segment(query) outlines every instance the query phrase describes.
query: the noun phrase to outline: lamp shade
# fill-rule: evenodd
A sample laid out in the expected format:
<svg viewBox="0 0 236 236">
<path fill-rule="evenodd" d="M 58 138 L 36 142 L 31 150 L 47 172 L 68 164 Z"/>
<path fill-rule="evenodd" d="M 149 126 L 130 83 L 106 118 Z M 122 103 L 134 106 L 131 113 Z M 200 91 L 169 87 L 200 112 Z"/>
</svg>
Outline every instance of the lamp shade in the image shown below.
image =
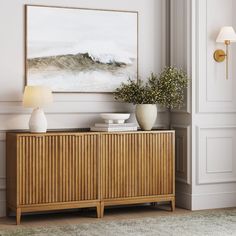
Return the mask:
<svg viewBox="0 0 236 236">
<path fill-rule="evenodd" d="M 218 35 L 217 40 L 216 38 L 216 42 L 223 43 L 226 41 L 235 42 L 236 42 L 236 34 L 233 28 L 234 27 L 228 26 L 224 26 L 226 27 L 222 27 L 219 34 Z"/>
<path fill-rule="evenodd" d="M 47 87 L 41 86 L 26 86 L 24 91 L 23 102 L 23 106 L 26 107 L 36 108 L 39 107 L 39 108 L 43 107 L 52 103 L 53 101 L 52 91 Z"/>
</svg>

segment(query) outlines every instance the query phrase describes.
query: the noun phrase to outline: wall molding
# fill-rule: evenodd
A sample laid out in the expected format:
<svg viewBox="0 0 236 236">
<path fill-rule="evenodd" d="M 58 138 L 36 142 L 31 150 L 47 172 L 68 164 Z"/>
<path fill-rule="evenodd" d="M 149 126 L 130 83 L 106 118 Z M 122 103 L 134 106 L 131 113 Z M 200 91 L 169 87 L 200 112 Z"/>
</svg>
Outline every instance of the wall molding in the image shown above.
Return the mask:
<svg viewBox="0 0 236 236">
<path fill-rule="evenodd" d="M 208 156 L 207 149 L 207 141 L 212 138 L 232 139 L 233 141 L 233 136 L 223 133 L 225 132 L 234 130 L 235 136 L 236 134 L 236 126 L 196 126 L 196 180 L 196 184 L 199 185 L 213 184 L 228 183 L 235 183 L 236 181 L 236 162 L 233 162 L 233 155 L 234 151 L 232 150 L 232 170 L 225 170 L 209 171 L 208 169 L 207 162 L 207 154 Z M 202 136 L 201 136 L 203 132 L 207 132 L 208 130 L 209 134 L 210 135 L 205 135 L 205 140 L 201 140 Z M 236 144 L 236 143 L 232 143 L 232 149 L 234 148 Z M 211 132 L 215 132 L 218 131 L 217 135 Z M 220 131 L 223 131 L 222 135 L 220 135 Z M 205 145 L 205 149 L 204 151 L 204 147 Z"/>
<path fill-rule="evenodd" d="M 183 169 L 185 166 L 185 169 L 181 170 L 183 171 L 176 169 L 176 181 L 186 184 L 191 184 L 191 126 L 189 125 L 184 125 L 172 124 L 172 128 L 176 130 L 176 141 L 178 140 L 178 136 L 183 139 L 182 148 L 183 152 L 182 157 Z M 179 160 L 178 153 L 176 153 L 176 168 L 178 168 L 178 162 Z M 185 133 L 184 134 L 178 135 L 178 130 L 179 130 Z M 177 144 L 176 147 L 177 149 Z"/>
<path fill-rule="evenodd" d="M 0 191 L 3 190 L 7 189 L 6 188 L 6 178 L 5 176 L 1 176 L 2 174 L 1 172 L 0 174 Z M 5 143 L 6 139 L 6 133 L 4 131 L 0 131 L 0 143 Z M 0 164 L 2 164 L 1 162 Z"/>
<path fill-rule="evenodd" d="M 103 113 L 108 112 L 135 112 L 135 106 L 131 104 L 119 102 L 117 101 L 54 101 L 52 105 L 45 109 L 45 113 L 50 114 L 68 114 L 72 113 L 74 114 L 78 113 L 91 114 L 97 114 L 103 112 Z M 0 102 L 0 115 L 17 115 L 21 114 L 24 115 L 28 114 L 27 115 L 31 114 L 32 110 L 33 109 L 28 109 L 23 107 L 21 102 Z M 167 111 L 166 109 L 158 105 L 157 104 L 157 109 L 159 113 L 166 113 Z M 67 105 L 70 103 L 70 106 Z"/>
<path fill-rule="evenodd" d="M 0 200 L 0 217 L 5 217 L 6 215 L 6 201 L 4 200 Z"/>
<path fill-rule="evenodd" d="M 233 173 L 232 165 L 230 165 L 230 169 L 220 170 L 222 171 L 213 170 L 209 170 L 208 165 L 207 163 L 206 166 L 206 172 L 207 174 L 211 174 L 216 173 L 214 174 L 229 173 Z M 227 139 L 231 141 L 233 141 L 233 137 L 223 136 L 225 137 L 220 137 L 214 136 L 216 137 L 207 137 L 206 142 L 206 153 L 207 151 L 208 147 L 208 143 L 211 139 L 212 140 Z M 232 162 L 233 154 L 232 156 L 231 160 Z"/>
<path fill-rule="evenodd" d="M 1 130 L 0 131 L 0 142 L 5 142 L 6 138 L 6 134 L 5 131 Z"/>
<path fill-rule="evenodd" d="M 0 191 L 5 190 L 6 190 L 6 177 L 0 177 Z"/>
<path fill-rule="evenodd" d="M 236 81 L 232 80 L 226 81 L 223 76 L 213 80 L 216 77 L 215 74 L 209 76 L 209 70 L 215 70 L 214 74 L 215 73 L 219 74 L 219 65 L 217 63 L 217 67 L 212 68 L 213 65 L 209 65 L 209 59 L 210 57 L 213 63 L 212 54 L 213 53 L 212 46 L 213 45 L 208 42 L 212 43 L 212 36 L 216 27 L 211 29 L 211 32 L 209 32 L 209 9 L 210 9 L 208 1 L 202 0 L 195 1 L 196 9 L 196 23 L 195 27 L 196 31 L 196 43 L 195 41 L 196 49 L 196 67 L 195 71 L 196 77 L 196 112 L 205 114 L 224 113 L 236 113 L 236 96 L 234 96 L 233 89 Z M 210 99 L 209 91 L 215 92 L 215 95 Z M 223 45 L 218 45 L 214 42 L 215 47 L 220 47 Z M 225 92 L 223 93 L 216 92 L 220 89 L 221 91 L 225 90 Z M 227 97 L 229 93 L 232 93 L 232 97 Z M 229 68 L 232 72 L 233 65 Z M 230 22 L 227 23 L 231 26 Z M 224 25 L 227 25 L 226 21 Z M 219 24 L 219 29 L 221 26 Z M 223 13 L 226 15 L 226 12 Z"/>
<path fill-rule="evenodd" d="M 192 195 L 189 193 L 184 192 L 180 192 L 176 191 L 176 206 L 180 207 L 185 209 L 192 210 L 191 207 L 192 209 L 191 205 L 192 199 Z"/>
<path fill-rule="evenodd" d="M 195 194 L 191 194 L 192 204 L 191 210 L 200 210 L 209 209 L 224 208 L 235 207 L 236 205 L 236 200 L 235 195 L 236 197 L 236 192 L 234 191 L 230 192 L 225 192 L 207 193 Z"/>
<path fill-rule="evenodd" d="M 129 112 L 134 112 L 135 107 L 134 106 L 130 104 L 126 104 L 118 102 L 114 102 L 108 101 L 109 102 L 101 101 L 103 102 L 97 101 L 75 101 L 71 102 L 67 101 L 60 102 L 54 101 L 52 105 L 49 107 L 45 109 L 45 113 L 50 114 L 56 114 L 61 113 L 59 114 L 78 113 L 91 113 L 112 112 L 120 112 L 124 111 Z M 22 106 L 22 102 L 15 102 L 17 103 L 11 102 L 3 102 L 1 103 L 0 104 L 0 114 L 5 115 L 14 114 L 12 115 L 27 114 L 31 114 L 32 109 L 27 109 Z M 164 112 L 164 110 L 159 108 L 159 112 Z M 70 106 L 68 106 L 68 103 L 70 103 Z"/>
<path fill-rule="evenodd" d="M 176 191 L 176 205 L 186 209 L 193 210 L 191 211 L 200 210 L 211 209 L 235 207 L 236 205 L 236 200 L 235 195 L 236 197 L 236 193 L 235 191 L 229 192 L 224 192 L 206 193 L 194 194 L 190 193 L 180 192 Z"/>
<path fill-rule="evenodd" d="M 171 17 L 170 22 L 171 22 L 170 33 L 171 37 L 170 44 L 171 49 L 170 54 L 170 64 L 184 69 L 187 73 L 190 78 L 192 73 L 191 64 L 191 8 L 191 2 L 188 0 L 174 1 L 176 0 L 170 0 L 170 12 Z M 191 84 L 186 90 L 185 96 L 186 100 L 185 102 L 185 106 L 180 109 L 173 109 L 172 112 L 175 113 L 182 113 L 191 114 Z M 178 6 L 184 12 L 178 12 Z M 184 51 L 183 55 L 177 50 Z M 181 35 L 181 41 L 177 36 Z M 178 19 L 181 19 L 181 22 L 178 22 Z M 180 18 L 178 14 L 182 14 Z M 182 34 L 178 34 L 181 30 Z"/>
</svg>

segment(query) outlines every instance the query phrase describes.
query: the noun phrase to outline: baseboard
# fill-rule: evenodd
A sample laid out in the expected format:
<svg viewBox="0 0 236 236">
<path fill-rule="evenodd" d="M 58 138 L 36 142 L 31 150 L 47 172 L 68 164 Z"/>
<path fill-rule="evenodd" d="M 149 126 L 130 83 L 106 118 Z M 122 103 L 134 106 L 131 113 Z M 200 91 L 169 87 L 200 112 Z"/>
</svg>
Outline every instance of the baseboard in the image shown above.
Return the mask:
<svg viewBox="0 0 236 236">
<path fill-rule="evenodd" d="M 176 192 L 176 206 L 182 208 L 186 209 L 191 210 L 191 196 L 192 198 L 191 194 L 187 193 L 180 192 Z"/>
<path fill-rule="evenodd" d="M 191 210 L 201 210 L 208 209 L 225 208 L 236 207 L 236 192 L 224 192 L 222 193 L 217 193 L 197 194 L 192 194 L 192 205 Z"/>
</svg>

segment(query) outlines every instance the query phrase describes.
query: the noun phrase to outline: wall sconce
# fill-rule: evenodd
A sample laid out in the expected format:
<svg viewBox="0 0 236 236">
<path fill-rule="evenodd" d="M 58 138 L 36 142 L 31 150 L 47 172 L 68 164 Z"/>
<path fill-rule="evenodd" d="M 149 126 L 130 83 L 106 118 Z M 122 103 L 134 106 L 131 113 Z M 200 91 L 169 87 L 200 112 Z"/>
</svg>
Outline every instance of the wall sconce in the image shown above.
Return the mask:
<svg viewBox="0 0 236 236">
<path fill-rule="evenodd" d="M 216 42 L 220 43 L 224 43 L 226 46 L 226 53 L 225 51 L 221 49 L 217 49 L 214 53 L 214 58 L 216 62 L 223 62 L 226 58 L 226 79 L 228 79 L 228 60 L 229 56 L 228 47 L 229 46 L 231 42 L 236 42 L 236 34 L 233 28 L 234 27 L 228 26 L 224 26 L 226 27 L 222 27 L 218 36 L 216 40 Z"/>
</svg>

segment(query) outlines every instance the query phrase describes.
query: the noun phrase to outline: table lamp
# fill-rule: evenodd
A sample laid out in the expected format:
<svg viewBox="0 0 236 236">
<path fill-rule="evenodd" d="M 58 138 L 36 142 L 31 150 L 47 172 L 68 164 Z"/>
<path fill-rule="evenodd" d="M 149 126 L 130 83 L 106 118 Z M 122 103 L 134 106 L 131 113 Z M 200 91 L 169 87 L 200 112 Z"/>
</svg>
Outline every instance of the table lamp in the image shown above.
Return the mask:
<svg viewBox="0 0 236 236">
<path fill-rule="evenodd" d="M 47 87 L 41 86 L 26 86 L 24 91 L 23 102 L 23 106 L 26 107 L 34 108 L 29 121 L 29 126 L 30 132 L 39 133 L 45 133 L 47 130 L 47 121 L 44 112 L 42 108 L 47 105 L 51 104 L 53 101 L 52 91 Z"/>
</svg>

